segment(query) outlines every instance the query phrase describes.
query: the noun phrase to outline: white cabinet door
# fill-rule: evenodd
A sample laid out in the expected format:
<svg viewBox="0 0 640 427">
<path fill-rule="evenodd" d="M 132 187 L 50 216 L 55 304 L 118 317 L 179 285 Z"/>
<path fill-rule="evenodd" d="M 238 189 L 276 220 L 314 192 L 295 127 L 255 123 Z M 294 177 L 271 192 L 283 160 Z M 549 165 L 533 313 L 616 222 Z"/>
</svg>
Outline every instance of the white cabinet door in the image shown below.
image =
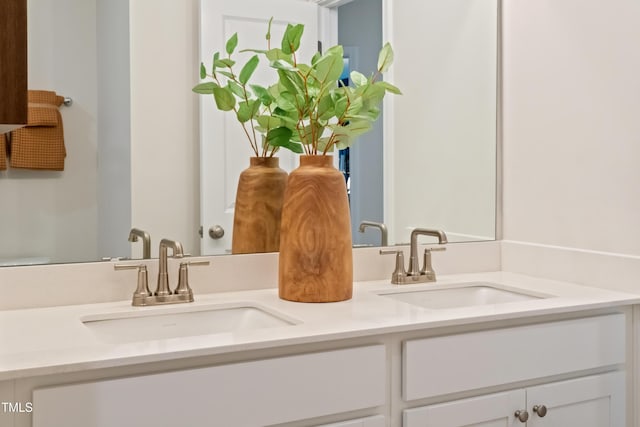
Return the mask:
<svg viewBox="0 0 640 427">
<path fill-rule="evenodd" d="M 527 389 L 527 398 L 530 417 L 527 427 L 625 427 L 625 377 L 623 371 L 609 374 L 604 374 L 544 385 Z M 537 405 L 546 407 L 546 413 L 544 417 L 540 417 L 532 408 Z"/>
<path fill-rule="evenodd" d="M 516 390 L 507 392 L 499 393 L 412 409 L 404 410 L 403 415 L 403 427 L 512 427 L 520 424 L 515 418 L 514 414 L 519 410 L 525 410 L 526 399 L 524 390 Z"/>
<path fill-rule="evenodd" d="M 403 413 L 403 427 L 508 427 L 525 426 L 514 416 L 517 410 L 527 410 L 529 417 L 525 427 L 625 427 L 625 372 L 615 372 L 559 382 L 523 389 L 487 395 L 406 410 Z M 547 411 L 534 411 L 534 407 L 543 407 Z"/>
</svg>

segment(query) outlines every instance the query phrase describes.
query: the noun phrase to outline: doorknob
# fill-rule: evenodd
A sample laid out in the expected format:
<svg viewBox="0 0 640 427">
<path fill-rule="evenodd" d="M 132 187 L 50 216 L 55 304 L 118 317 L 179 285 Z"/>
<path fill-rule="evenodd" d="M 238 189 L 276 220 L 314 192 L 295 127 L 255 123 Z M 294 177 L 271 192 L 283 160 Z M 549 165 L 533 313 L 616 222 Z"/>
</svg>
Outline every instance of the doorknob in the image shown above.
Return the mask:
<svg viewBox="0 0 640 427">
<path fill-rule="evenodd" d="M 515 412 L 514 416 L 522 423 L 524 423 L 528 421 L 529 415 L 527 411 L 525 410 L 519 410 Z"/>
<path fill-rule="evenodd" d="M 547 414 L 547 409 L 545 405 L 535 405 L 533 408 L 534 413 L 535 413 L 540 417 L 542 418 L 543 417 Z"/>
<path fill-rule="evenodd" d="M 211 239 L 217 240 L 223 237 L 225 233 L 224 229 L 219 225 L 216 225 L 209 228 L 208 233 Z"/>
</svg>

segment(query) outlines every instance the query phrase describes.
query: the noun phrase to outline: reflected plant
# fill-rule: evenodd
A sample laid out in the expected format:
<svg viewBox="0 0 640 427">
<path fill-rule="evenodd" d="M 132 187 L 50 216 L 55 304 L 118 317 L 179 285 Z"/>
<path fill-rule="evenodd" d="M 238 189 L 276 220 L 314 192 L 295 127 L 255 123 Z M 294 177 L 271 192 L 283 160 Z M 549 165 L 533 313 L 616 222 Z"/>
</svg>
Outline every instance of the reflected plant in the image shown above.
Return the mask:
<svg viewBox="0 0 640 427">
<path fill-rule="evenodd" d="M 402 94 L 397 87 L 379 79 L 389 68 L 393 61 L 393 50 L 389 43 L 385 44 L 379 54 L 376 72 L 370 78 L 357 71 L 352 71 L 349 77 L 354 86 L 345 86 L 340 79 L 343 71 L 343 47 L 339 45 L 331 47 L 324 53 L 316 53 L 309 64 L 300 63 L 297 57 L 304 29 L 302 24 L 288 24 L 279 48 L 271 48 L 271 19 L 266 36 L 268 50 L 246 49 L 240 52 L 251 52 L 255 54 L 245 64 L 237 76 L 233 71 L 236 64 L 231 57 L 237 46 L 237 33 L 226 42 L 227 58 L 221 59 L 219 53 L 214 54 L 210 75 L 202 63 L 200 69 L 201 78 L 211 77 L 212 81 L 199 84 L 193 90 L 198 93 L 213 95 L 217 108 L 223 111 L 234 111 L 257 156 L 273 155 L 280 147 L 309 155 L 327 154 L 336 148 L 343 149 L 351 146 L 357 137 L 369 131 L 380 114 L 379 106 L 386 93 Z M 267 88 L 248 83 L 258 65 L 260 56 L 266 57 L 277 76 L 276 82 Z M 262 137 L 261 141 L 256 140 L 258 134 Z"/>
</svg>

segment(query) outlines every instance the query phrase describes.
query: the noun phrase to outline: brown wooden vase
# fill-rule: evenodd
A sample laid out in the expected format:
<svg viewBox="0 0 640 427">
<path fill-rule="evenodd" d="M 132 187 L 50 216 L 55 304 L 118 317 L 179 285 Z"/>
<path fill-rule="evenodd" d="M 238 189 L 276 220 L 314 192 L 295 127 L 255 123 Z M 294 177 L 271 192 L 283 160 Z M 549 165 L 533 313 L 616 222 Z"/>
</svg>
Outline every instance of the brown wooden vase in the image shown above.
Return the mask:
<svg viewBox="0 0 640 427">
<path fill-rule="evenodd" d="M 351 234 L 350 213 L 344 175 L 334 167 L 332 156 L 300 156 L 300 167 L 290 173 L 285 194 L 282 216 L 279 263 L 279 295 L 282 299 L 301 302 L 332 302 L 346 300 L 352 298 L 353 280 L 352 242 Z"/>
<path fill-rule="evenodd" d="M 279 167 L 279 157 L 251 157 L 250 162 L 250 167 L 241 172 L 238 183 L 235 206 L 232 242 L 232 254 L 275 252 L 279 251 L 281 214 L 284 194 L 287 182 L 287 173 Z"/>
</svg>

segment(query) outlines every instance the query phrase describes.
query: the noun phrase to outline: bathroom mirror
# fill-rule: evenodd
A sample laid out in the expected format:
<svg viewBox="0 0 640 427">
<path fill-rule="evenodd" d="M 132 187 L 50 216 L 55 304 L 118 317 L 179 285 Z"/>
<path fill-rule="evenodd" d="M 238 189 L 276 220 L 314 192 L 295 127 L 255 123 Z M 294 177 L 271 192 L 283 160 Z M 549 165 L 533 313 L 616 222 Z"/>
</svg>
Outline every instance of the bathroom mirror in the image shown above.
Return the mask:
<svg viewBox="0 0 640 427">
<path fill-rule="evenodd" d="M 141 257 L 141 245 L 127 242 L 128 230 L 133 226 L 150 231 L 153 251 L 163 236 L 182 241 L 187 252 L 200 255 L 200 186 L 198 98 L 190 89 L 197 82 L 199 1 L 88 0 L 29 0 L 30 88 L 54 90 L 73 99 L 73 106 L 62 107 L 67 153 L 64 172 L 17 170 L 0 171 L 0 192 L 2 196 L 0 265 L 98 261 L 104 257 Z M 354 229 L 360 220 L 385 221 L 390 230 L 390 244 L 407 242 L 410 228 L 420 226 L 446 229 L 452 241 L 495 239 L 496 138 L 497 2 L 431 1 L 417 3 L 358 0 L 361 4 L 340 2 L 338 17 L 341 38 L 367 34 L 349 21 L 357 12 L 373 14 L 362 23 L 382 19 L 384 9 L 393 7 L 393 20 L 384 23 L 397 55 L 392 80 L 405 94 L 386 104 L 378 140 L 381 147 L 373 160 L 356 151 L 370 142 L 359 140 L 351 154 L 351 191 L 361 197 L 360 213 L 354 219 Z M 366 49 L 350 38 L 340 39 L 351 67 L 361 70 L 366 62 Z M 355 245 L 380 244 L 379 231 L 370 228 L 365 234 L 354 233 Z M 377 161 L 384 174 L 367 175 Z M 376 210 L 368 211 L 367 201 L 375 199 Z M 403 25 L 419 17 L 420 26 Z M 203 224 L 205 240 L 212 224 Z"/>
</svg>

